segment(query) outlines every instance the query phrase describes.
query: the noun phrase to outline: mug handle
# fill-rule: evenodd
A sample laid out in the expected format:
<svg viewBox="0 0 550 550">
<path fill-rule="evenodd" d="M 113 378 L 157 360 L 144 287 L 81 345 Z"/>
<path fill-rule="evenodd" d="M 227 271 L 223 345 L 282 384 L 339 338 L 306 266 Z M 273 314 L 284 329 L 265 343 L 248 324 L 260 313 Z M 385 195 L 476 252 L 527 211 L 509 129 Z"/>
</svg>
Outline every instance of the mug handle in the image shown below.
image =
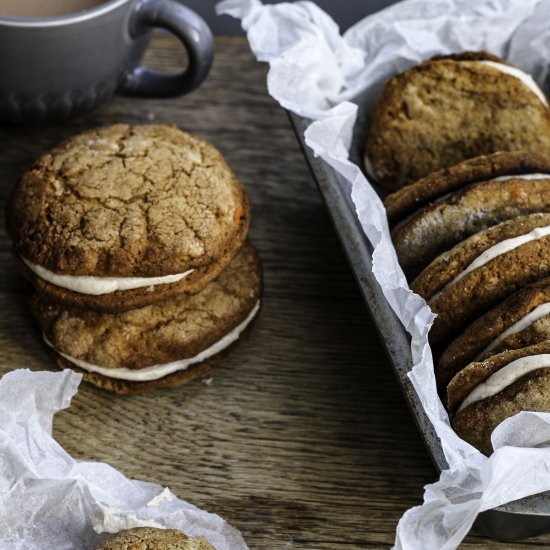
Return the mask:
<svg viewBox="0 0 550 550">
<path fill-rule="evenodd" d="M 121 95 L 147 97 L 172 97 L 185 94 L 198 87 L 208 74 L 212 64 L 214 52 L 214 41 L 210 29 L 204 20 L 192 10 L 174 0 L 142 0 L 137 5 L 132 16 L 130 27 L 133 35 L 138 35 L 151 28 L 158 27 L 165 29 L 177 36 L 187 51 L 188 63 L 186 70 L 178 74 L 161 74 L 139 65 L 132 69 L 117 92 Z"/>
</svg>

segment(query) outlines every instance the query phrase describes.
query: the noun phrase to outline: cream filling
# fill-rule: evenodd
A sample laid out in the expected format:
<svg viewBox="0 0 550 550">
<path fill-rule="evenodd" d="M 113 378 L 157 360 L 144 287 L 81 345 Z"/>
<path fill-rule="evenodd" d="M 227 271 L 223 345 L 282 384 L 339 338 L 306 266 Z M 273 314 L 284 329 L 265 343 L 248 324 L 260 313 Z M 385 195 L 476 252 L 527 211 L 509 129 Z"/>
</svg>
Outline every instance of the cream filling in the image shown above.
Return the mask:
<svg viewBox="0 0 550 550">
<path fill-rule="evenodd" d="M 475 387 L 469 395 L 464 399 L 457 412 L 460 411 L 469 405 L 497 394 L 523 376 L 532 371 L 546 367 L 550 367 L 550 354 L 541 354 L 520 358 L 511 362 L 490 376 L 487 380 Z"/>
<path fill-rule="evenodd" d="M 538 227 L 526 234 L 504 240 L 491 247 L 486 250 L 472 262 L 468 265 L 466 269 L 461 272 L 439 291 L 430 298 L 429 303 L 431 304 L 437 300 L 442 293 L 456 284 L 469 273 L 481 267 L 493 259 L 525 244 L 529 242 L 537 240 L 546 236 L 550 235 L 550 226 Z"/>
<path fill-rule="evenodd" d="M 163 364 L 159 364 L 139 369 L 117 368 L 107 368 L 92 364 L 75 358 L 61 352 L 54 350 L 60 355 L 75 365 L 84 370 L 100 374 L 107 377 L 129 381 L 146 381 L 155 380 L 171 374 L 177 371 L 184 370 L 194 364 L 202 362 L 224 350 L 237 340 L 241 334 L 251 322 L 259 310 L 260 306 L 259 299 L 245 320 L 215 343 L 192 358 L 183 359 Z M 49 346 L 53 348 L 52 344 L 44 335 L 44 340 Z"/>
<path fill-rule="evenodd" d="M 497 177 L 488 181 L 505 181 L 513 179 L 524 179 L 529 180 L 546 179 L 550 179 L 550 174 L 536 173 L 531 174 L 527 174 L 507 175 Z"/>
<path fill-rule="evenodd" d="M 92 295 L 101 295 L 115 292 L 121 290 L 128 290 L 178 282 L 192 273 L 194 269 L 182 273 L 156 277 L 107 277 L 85 276 L 77 276 L 57 274 L 43 267 L 33 263 L 22 257 L 24 262 L 37 276 L 46 281 L 59 287 L 83 294 Z"/>
<path fill-rule="evenodd" d="M 363 161 L 365 169 L 367 173 L 367 176 L 372 177 L 370 178 L 375 179 L 375 174 L 373 166 L 371 161 L 369 157 L 365 153 L 363 157 Z"/>
<path fill-rule="evenodd" d="M 550 314 L 550 303 L 544 303 L 534 309 L 504 331 L 497 337 L 474 358 L 474 361 L 478 361 L 488 352 L 492 350 L 496 347 L 506 338 L 523 330 L 538 320 Z"/>
<path fill-rule="evenodd" d="M 515 67 L 500 63 L 491 61 L 480 61 L 476 62 L 492 67 L 501 72 L 517 78 L 537 96 L 546 107 L 548 107 L 548 102 L 543 92 L 530 75 Z"/>
</svg>

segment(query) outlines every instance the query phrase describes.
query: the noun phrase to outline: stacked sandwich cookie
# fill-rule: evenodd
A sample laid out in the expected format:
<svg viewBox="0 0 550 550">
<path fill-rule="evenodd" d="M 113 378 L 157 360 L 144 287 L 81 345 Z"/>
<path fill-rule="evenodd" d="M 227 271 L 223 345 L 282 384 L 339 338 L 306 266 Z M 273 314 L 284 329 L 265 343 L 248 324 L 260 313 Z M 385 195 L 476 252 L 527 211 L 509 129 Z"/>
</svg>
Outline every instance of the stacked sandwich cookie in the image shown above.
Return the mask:
<svg viewBox="0 0 550 550">
<path fill-rule="evenodd" d="M 397 255 L 413 291 L 421 295 L 437 315 L 428 338 L 436 361 L 436 382 L 449 411 L 452 425 L 459 435 L 485 453 L 491 453 L 490 433 L 503 420 L 521 410 L 550 411 L 550 112 L 546 97 L 529 76 L 488 53 L 467 53 L 435 58 L 394 77 L 384 88 L 374 108 L 372 125 L 365 151 L 365 170 L 388 195 L 384 199 Z"/>
<path fill-rule="evenodd" d="M 254 249 L 246 240 L 249 224 L 248 195 L 215 147 L 174 127 L 162 125 L 127 126 L 117 125 L 85 132 L 62 143 L 43 156 L 22 176 L 11 196 L 7 213 L 7 226 L 16 258 L 37 292 L 32 299 L 32 309 L 44 333 L 45 342 L 54 350 L 58 365 L 83 372 L 85 379 L 100 387 L 121 393 L 130 393 L 163 386 L 176 386 L 209 372 L 215 363 L 244 333 L 260 308 L 261 267 Z"/>
</svg>

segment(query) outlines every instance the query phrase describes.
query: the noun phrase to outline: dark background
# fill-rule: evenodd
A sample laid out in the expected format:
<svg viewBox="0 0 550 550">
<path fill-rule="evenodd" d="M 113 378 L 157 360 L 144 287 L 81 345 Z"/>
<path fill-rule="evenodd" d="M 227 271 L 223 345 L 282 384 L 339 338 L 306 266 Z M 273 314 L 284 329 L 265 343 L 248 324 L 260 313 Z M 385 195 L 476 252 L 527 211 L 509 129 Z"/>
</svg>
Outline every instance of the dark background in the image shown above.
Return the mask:
<svg viewBox="0 0 550 550">
<path fill-rule="evenodd" d="M 334 18 L 340 27 L 341 31 L 346 30 L 355 22 L 369 14 L 373 13 L 395 2 L 391 0 L 317 0 L 316 2 L 320 7 Z M 215 11 L 215 6 L 218 0 L 182 0 L 186 5 L 201 15 L 208 23 L 215 34 L 242 34 L 240 22 L 228 16 L 216 16 Z M 279 0 L 264 0 L 263 3 L 279 3 Z"/>
</svg>

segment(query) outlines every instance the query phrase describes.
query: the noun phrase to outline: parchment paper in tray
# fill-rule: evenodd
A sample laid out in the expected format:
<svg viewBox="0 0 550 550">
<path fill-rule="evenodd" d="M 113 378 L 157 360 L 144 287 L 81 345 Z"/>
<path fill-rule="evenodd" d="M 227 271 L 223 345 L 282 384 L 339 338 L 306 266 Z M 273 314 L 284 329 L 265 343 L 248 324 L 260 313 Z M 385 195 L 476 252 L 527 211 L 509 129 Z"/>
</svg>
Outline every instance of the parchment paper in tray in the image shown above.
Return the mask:
<svg viewBox="0 0 550 550">
<path fill-rule="evenodd" d="M 548 77 L 550 58 L 550 0 L 487 0 L 478 2 L 461 0 L 409 0 L 395 5 L 358 23 L 341 36 L 335 23 L 312 2 L 299 2 L 264 6 L 257 0 L 226 0 L 218 4 L 218 11 L 241 19 L 252 49 L 258 59 L 269 63 L 268 91 L 284 107 L 313 121 L 305 133 L 305 141 L 311 149 L 349 182 L 352 196 L 362 228 L 373 247 L 373 272 L 386 298 L 411 336 L 411 349 L 414 366 L 409 376 L 441 442 L 448 465 L 438 482 L 425 488 L 424 504 L 408 511 L 401 520 L 397 529 L 396 548 L 454 549 L 469 530 L 479 512 L 550 489 L 550 414 L 522 413 L 502 423 L 492 435 L 495 452 L 488 458 L 457 437 L 449 425 L 448 417 L 437 394 L 431 353 L 426 337 L 434 317 L 425 302 L 410 291 L 396 258 L 382 203 L 360 169 L 349 160 L 348 153 L 358 107 L 347 100 L 361 93 L 369 107 L 389 76 L 436 54 L 483 49 L 501 56 L 531 74 L 543 86 Z"/>
<path fill-rule="evenodd" d="M 128 479 L 115 469 L 105 463 L 76 461 L 52 438 L 52 422 L 55 412 L 68 407 L 82 376 L 69 370 L 58 373 L 17 370 L 4 376 L 0 381 L 0 549 L 8 550 L 91 550 L 107 537 L 103 533 L 113 533 L 125 528 L 144 526 L 177 528 L 192 536 L 204 535 L 218 550 L 245 550 L 247 547 L 239 532 L 218 516 L 204 511 L 179 499 L 172 493 L 156 484 Z"/>
</svg>

